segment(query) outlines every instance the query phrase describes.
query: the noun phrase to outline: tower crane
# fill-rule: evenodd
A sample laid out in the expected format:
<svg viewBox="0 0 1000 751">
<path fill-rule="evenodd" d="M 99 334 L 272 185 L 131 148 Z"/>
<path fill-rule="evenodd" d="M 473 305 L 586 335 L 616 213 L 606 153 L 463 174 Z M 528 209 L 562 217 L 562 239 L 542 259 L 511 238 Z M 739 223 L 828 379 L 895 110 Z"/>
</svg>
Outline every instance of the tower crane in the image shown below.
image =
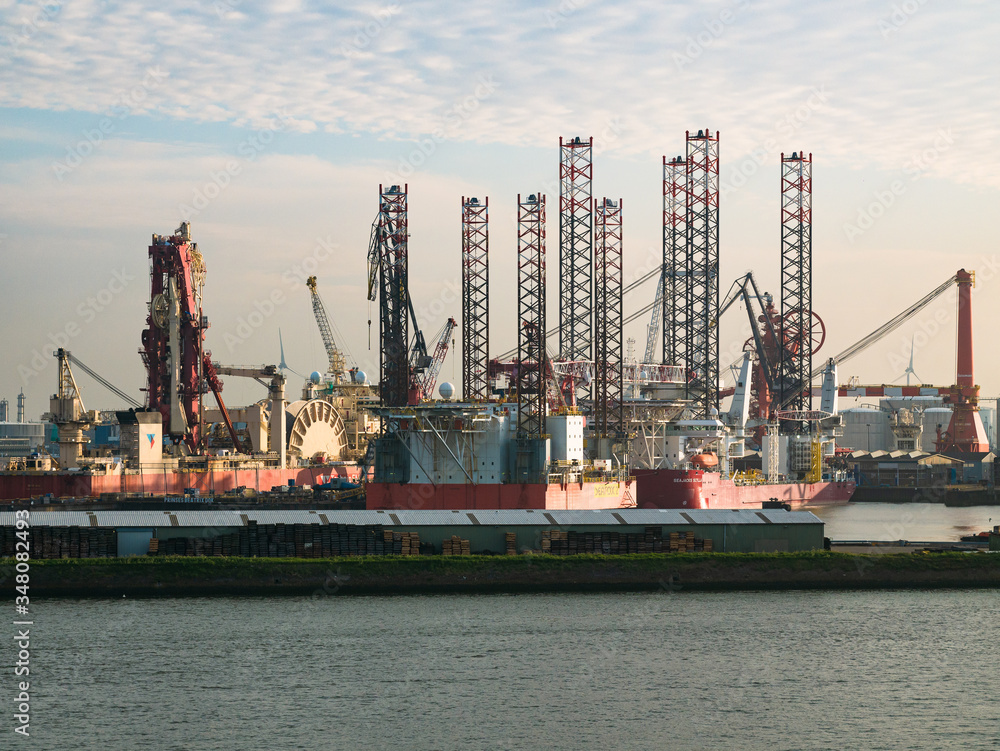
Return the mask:
<svg viewBox="0 0 1000 751">
<path fill-rule="evenodd" d="M 333 335 L 333 330 L 322 300 L 317 291 L 317 280 L 315 276 L 309 276 L 306 283 L 310 291 L 314 315 L 329 359 L 328 372 L 333 375 L 336 383 L 340 383 L 346 368 L 345 358 L 336 345 Z"/>
</svg>

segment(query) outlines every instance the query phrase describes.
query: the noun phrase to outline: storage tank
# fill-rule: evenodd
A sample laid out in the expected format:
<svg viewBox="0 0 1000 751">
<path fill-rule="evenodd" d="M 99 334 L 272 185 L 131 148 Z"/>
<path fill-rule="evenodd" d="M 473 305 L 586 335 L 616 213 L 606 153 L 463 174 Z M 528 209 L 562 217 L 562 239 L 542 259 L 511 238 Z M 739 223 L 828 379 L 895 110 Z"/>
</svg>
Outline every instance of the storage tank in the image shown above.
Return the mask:
<svg viewBox="0 0 1000 751">
<path fill-rule="evenodd" d="M 867 451 L 890 450 L 892 443 L 892 438 L 889 423 L 889 414 L 879 409 L 868 407 L 858 407 L 840 411 L 843 421 L 843 436 L 840 441 L 840 445 L 856 450 Z"/>
<path fill-rule="evenodd" d="M 942 432 L 946 431 L 950 423 L 952 411 L 948 408 L 940 407 L 925 410 L 923 414 L 923 430 L 921 438 L 921 450 L 928 452 L 934 452 L 937 438 L 937 427 L 940 425 Z"/>
</svg>

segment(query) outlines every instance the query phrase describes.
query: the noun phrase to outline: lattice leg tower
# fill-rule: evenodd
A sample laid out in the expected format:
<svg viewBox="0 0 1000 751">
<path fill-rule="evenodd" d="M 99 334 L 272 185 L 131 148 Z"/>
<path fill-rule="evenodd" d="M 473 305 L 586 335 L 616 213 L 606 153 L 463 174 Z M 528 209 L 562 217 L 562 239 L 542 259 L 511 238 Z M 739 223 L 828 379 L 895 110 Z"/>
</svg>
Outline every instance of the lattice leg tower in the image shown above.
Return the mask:
<svg viewBox="0 0 1000 751">
<path fill-rule="evenodd" d="M 560 310 L 559 357 L 565 360 L 592 360 L 592 336 L 593 292 L 592 288 L 593 248 L 592 181 L 593 174 L 592 151 L 593 140 L 576 137 L 567 142 L 560 138 Z"/>
<path fill-rule="evenodd" d="M 395 184 L 384 191 L 380 185 L 380 222 L 381 226 L 380 269 L 380 383 L 382 404 L 386 406 L 406 406 L 409 397 L 408 322 L 407 186 L 401 191 Z"/>
<path fill-rule="evenodd" d="M 688 290 L 688 316 L 685 347 L 690 380 L 687 393 L 696 417 L 708 420 L 713 409 L 718 409 L 719 346 L 717 321 L 719 305 L 718 275 L 719 271 L 719 133 L 700 129 L 696 135 L 686 134 L 687 155 L 686 160 L 687 192 L 686 231 Z"/>
<path fill-rule="evenodd" d="M 468 401 L 484 401 L 490 398 L 488 375 L 489 337 L 488 197 L 481 205 L 476 197 L 467 199 L 462 197 L 462 288 L 463 396 Z"/>
<path fill-rule="evenodd" d="M 806 156 L 800 152 L 793 152 L 791 156 L 781 155 L 781 316 L 780 335 L 781 343 L 779 387 L 779 405 L 782 410 L 811 410 L 811 389 L 807 388 L 811 378 L 813 341 L 812 334 L 812 269 L 811 258 L 812 216 L 811 205 L 812 183 L 812 155 Z"/>
<path fill-rule="evenodd" d="M 678 156 L 669 161 L 663 157 L 663 307 L 662 312 L 663 364 L 681 365 L 686 363 L 686 338 L 688 294 L 686 259 L 686 211 L 687 207 L 686 164 L 683 157 Z"/>
<path fill-rule="evenodd" d="M 524 202 L 518 194 L 518 362 L 517 367 L 518 433 L 529 438 L 544 436 L 546 407 L 544 375 L 545 319 L 545 196 L 532 194 Z"/>
<path fill-rule="evenodd" d="M 622 329 L 622 202 L 605 199 L 595 205 L 595 394 L 594 400 L 596 429 L 599 438 L 599 458 L 610 458 L 610 445 L 622 438 L 624 431 L 623 394 L 624 396 Z"/>
</svg>

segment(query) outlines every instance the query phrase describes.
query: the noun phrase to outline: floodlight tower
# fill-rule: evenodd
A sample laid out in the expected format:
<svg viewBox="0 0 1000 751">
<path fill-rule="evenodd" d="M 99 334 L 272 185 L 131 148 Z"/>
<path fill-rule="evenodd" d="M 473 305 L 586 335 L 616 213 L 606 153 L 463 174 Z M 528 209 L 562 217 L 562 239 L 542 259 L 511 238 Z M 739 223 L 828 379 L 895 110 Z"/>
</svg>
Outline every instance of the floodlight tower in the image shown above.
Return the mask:
<svg viewBox="0 0 1000 751">
<path fill-rule="evenodd" d="M 687 316 L 685 343 L 686 364 L 689 375 L 687 394 L 696 417 L 708 419 L 719 406 L 718 384 L 719 376 L 719 343 L 717 322 L 719 306 L 719 134 L 706 129 L 686 134 L 686 179 L 687 191 L 686 222 Z"/>
<path fill-rule="evenodd" d="M 622 439 L 624 411 L 623 407 L 624 385 L 623 379 L 622 312 L 622 202 L 605 198 L 595 204 L 595 360 L 594 406 L 598 444 L 598 459 L 611 459 L 612 444 Z"/>
<path fill-rule="evenodd" d="M 481 204 L 477 198 L 462 197 L 462 328 L 463 350 L 463 394 L 466 401 L 486 401 L 490 396 L 488 379 L 489 335 L 488 198 Z"/>
</svg>

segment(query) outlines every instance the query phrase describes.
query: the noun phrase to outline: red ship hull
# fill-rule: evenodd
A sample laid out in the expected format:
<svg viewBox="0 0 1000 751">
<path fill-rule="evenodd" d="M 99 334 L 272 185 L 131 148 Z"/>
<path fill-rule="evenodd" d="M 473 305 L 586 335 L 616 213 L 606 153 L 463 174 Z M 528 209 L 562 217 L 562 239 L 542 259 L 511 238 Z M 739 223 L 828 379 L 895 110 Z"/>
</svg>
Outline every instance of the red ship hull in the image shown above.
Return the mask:
<svg viewBox="0 0 1000 751">
<path fill-rule="evenodd" d="M 116 474 L 93 474 L 70 472 L 21 472 L 0 474 L 0 500 L 25 499 L 50 494 L 55 498 L 96 498 L 105 493 L 126 493 L 132 495 L 183 495 L 186 488 L 196 488 L 201 495 L 215 495 L 243 487 L 266 493 L 276 486 L 288 485 L 291 479 L 296 486 L 320 484 L 332 474 L 357 482 L 359 469 L 353 465 L 340 465 L 289 469 L 265 468 L 231 469 L 207 471 L 151 472 Z"/>
<path fill-rule="evenodd" d="M 731 480 L 725 480 L 719 473 L 696 470 L 682 470 L 661 469 L 657 470 L 635 470 L 637 499 L 639 508 L 704 509 L 736 509 L 761 506 L 763 502 L 774 500 L 795 506 L 848 503 L 854 492 L 856 484 L 852 481 L 826 481 L 814 483 L 790 483 L 747 485 L 737 485 Z"/>
</svg>

